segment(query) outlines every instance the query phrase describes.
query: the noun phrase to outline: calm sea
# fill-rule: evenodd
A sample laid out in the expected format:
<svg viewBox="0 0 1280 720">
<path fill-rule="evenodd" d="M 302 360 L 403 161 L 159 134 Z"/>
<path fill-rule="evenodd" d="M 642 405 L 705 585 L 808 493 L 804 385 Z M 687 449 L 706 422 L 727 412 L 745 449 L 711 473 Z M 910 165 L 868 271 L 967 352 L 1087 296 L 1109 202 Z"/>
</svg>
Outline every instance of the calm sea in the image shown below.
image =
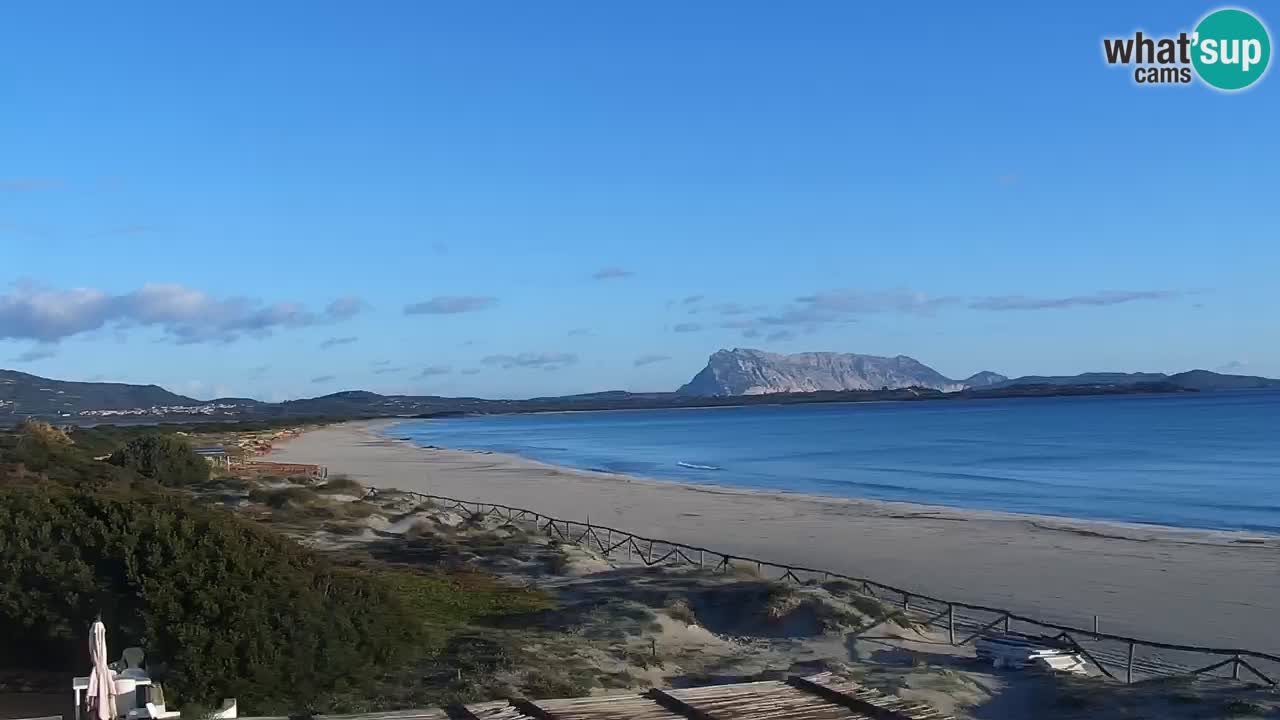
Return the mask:
<svg viewBox="0 0 1280 720">
<path fill-rule="evenodd" d="M 560 465 L 696 483 L 1065 516 L 1207 528 L 1280 532 L 1280 391 L 1213 394 L 822 405 L 518 415 L 411 421 L 395 425 L 387 433 L 425 445 L 511 453 Z"/>
</svg>

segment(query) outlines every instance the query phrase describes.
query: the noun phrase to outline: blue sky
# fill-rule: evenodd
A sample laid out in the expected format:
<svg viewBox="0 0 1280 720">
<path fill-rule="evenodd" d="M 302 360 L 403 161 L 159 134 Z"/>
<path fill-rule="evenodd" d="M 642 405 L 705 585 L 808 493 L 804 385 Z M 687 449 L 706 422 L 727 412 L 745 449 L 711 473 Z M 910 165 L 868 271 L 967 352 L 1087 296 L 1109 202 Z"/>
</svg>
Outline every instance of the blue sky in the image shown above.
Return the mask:
<svg viewBox="0 0 1280 720">
<path fill-rule="evenodd" d="M 200 397 L 229 394 L 281 399 L 349 389 L 510 397 L 612 389 L 664 390 L 689 379 L 718 347 L 909 354 L 956 378 L 984 369 L 1014 374 L 1207 368 L 1280 376 L 1277 111 L 1280 82 L 1273 72 L 1248 92 L 1226 95 L 1198 86 L 1141 87 L 1102 61 L 1101 37 L 1186 30 L 1215 5 L 1187 2 L 922 4 L 734 2 L 591 2 L 80 4 L 29 3 L 7 9 L 0 41 L 0 366 L 60 378 L 153 382 Z"/>
</svg>

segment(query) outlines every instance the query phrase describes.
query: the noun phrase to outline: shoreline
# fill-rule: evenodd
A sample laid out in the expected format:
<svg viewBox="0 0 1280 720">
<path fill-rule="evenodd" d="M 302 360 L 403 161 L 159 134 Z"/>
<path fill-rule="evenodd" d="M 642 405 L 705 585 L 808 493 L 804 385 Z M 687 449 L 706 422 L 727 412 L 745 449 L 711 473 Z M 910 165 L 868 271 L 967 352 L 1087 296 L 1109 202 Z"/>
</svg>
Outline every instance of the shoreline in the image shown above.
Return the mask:
<svg viewBox="0 0 1280 720">
<path fill-rule="evenodd" d="M 382 434 L 396 419 L 349 423 L 313 430 L 274 448 L 270 459 L 324 464 L 367 485 L 522 507 L 562 519 L 580 518 L 639 534 L 785 563 L 850 573 L 934 596 L 998 607 L 1052 621 L 1088 628 L 1097 613 L 1103 630 L 1154 640 L 1206 645 L 1235 645 L 1265 651 L 1280 650 L 1280 629 L 1272 620 L 1280 609 L 1280 578 L 1273 572 L 1280 555 L 1280 537 L 1259 532 L 1199 529 L 968 509 L 914 503 L 832 497 L 697 484 L 561 467 L 507 454 L 426 448 Z"/>
<path fill-rule="evenodd" d="M 698 483 L 630 473 L 578 467 L 547 462 L 514 453 L 443 447 L 425 447 L 408 440 L 385 435 L 386 428 L 405 421 L 397 419 L 381 419 L 366 421 L 354 421 L 382 440 L 416 450 L 438 453 L 456 453 L 466 456 L 497 458 L 547 471 L 578 474 L 603 480 L 625 479 L 629 482 L 665 486 L 675 486 L 688 491 L 704 491 L 734 495 L 826 503 L 842 503 L 941 516 L 947 514 L 966 516 L 962 519 L 986 519 L 1059 525 L 1054 530 L 1090 532 L 1113 528 L 1132 531 L 1155 531 L 1172 535 L 1183 534 L 1199 537 L 1221 536 L 1230 539 L 1231 545 L 1256 546 L 1272 541 L 1280 549 L 1280 533 L 1261 530 L 1198 527 L 1038 513 L 997 510 L 908 501 L 886 500 L 875 498 L 826 495 L 779 489 L 750 488 L 712 482 Z M 595 411 L 563 411 L 568 412 L 599 412 Z"/>
</svg>

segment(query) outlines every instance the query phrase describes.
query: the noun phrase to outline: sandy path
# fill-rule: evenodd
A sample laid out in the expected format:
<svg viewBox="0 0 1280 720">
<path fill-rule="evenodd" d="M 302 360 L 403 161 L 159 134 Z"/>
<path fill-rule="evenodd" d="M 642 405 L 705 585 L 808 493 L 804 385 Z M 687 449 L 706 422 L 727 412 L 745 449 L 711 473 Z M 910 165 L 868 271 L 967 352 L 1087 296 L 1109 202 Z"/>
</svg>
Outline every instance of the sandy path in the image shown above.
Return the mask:
<svg viewBox="0 0 1280 720">
<path fill-rule="evenodd" d="M 371 486 L 394 487 L 463 499 L 502 503 L 568 519 L 585 519 L 638 533 L 741 554 L 854 574 L 944 598 L 996 606 L 1043 619 L 1089 627 L 1096 613 L 1104 631 L 1172 642 L 1280 651 L 1280 537 L 1078 521 L 912 505 L 732 490 L 565 469 L 506 455 L 423 449 L 380 437 L 378 422 L 346 424 L 313 431 L 276 448 L 271 460 L 319 463 Z"/>
</svg>

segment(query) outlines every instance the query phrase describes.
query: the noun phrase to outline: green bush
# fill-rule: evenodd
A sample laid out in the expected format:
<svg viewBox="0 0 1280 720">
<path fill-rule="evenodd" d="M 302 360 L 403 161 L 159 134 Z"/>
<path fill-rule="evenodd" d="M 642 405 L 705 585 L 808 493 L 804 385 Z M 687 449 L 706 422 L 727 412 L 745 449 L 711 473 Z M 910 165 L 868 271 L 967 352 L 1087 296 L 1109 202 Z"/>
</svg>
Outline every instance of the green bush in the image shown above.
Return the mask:
<svg viewBox="0 0 1280 720">
<path fill-rule="evenodd" d="M 365 488 L 358 482 L 348 477 L 342 476 L 337 476 L 317 487 L 316 491 L 323 494 L 344 494 L 359 497 L 364 496 L 366 492 Z"/>
<path fill-rule="evenodd" d="M 99 613 L 107 625 L 111 655 L 132 644 L 145 647 L 149 664 L 184 703 L 216 704 L 223 696 L 234 696 L 258 714 L 314 708 L 336 693 L 351 693 L 417 649 L 427 635 L 417 606 L 432 599 L 406 591 L 407 586 L 430 590 L 438 581 L 412 573 L 338 566 L 273 532 L 225 512 L 197 507 L 182 499 L 157 493 L 87 491 L 46 482 L 0 485 L 0 628 L 0 667 L 84 672 L 88 626 Z"/>
<path fill-rule="evenodd" d="M 485 573 L 420 568 L 415 558 L 377 560 L 367 551 L 323 554 L 307 549 L 276 530 L 141 478 L 133 463 L 121 467 L 94 460 L 109 437 L 91 448 L 80 432 L 68 436 L 33 425 L 0 436 L 0 671 L 81 675 L 88 666 L 86 643 L 89 624 L 100 614 L 108 628 L 108 648 L 115 658 L 124 647 L 138 645 L 146 649 L 148 669 L 169 688 L 173 706 L 188 708 L 217 705 L 223 697 L 237 697 L 245 714 L 384 710 L 389 697 L 421 706 L 432 690 L 422 683 L 421 662 L 444 651 L 453 635 L 502 616 L 519 616 L 548 607 L 550 598 L 536 591 L 512 587 Z M 330 503 L 307 488 L 292 487 L 289 492 L 257 497 L 280 504 L 289 516 L 316 511 L 335 522 L 367 515 L 377 509 L 366 503 Z M 147 455 L 130 451 L 122 459 Z"/>
<path fill-rule="evenodd" d="M 131 440 L 125 445 L 111 454 L 108 460 L 111 464 L 133 470 L 143 477 L 154 480 L 163 485 L 174 487 L 184 487 L 207 481 L 210 476 L 209 463 L 194 453 L 189 445 L 179 437 L 171 435 L 148 435 Z"/>
<path fill-rule="evenodd" d="M 256 488 L 250 491 L 248 498 L 252 502 L 264 504 L 274 509 L 283 509 L 310 505 L 316 503 L 320 499 L 316 492 L 308 488 L 295 486 L 272 488 Z"/>
<path fill-rule="evenodd" d="M 127 484 L 137 479 L 136 474 L 108 464 L 95 461 L 80 448 L 67 440 L 66 436 L 46 431 L 49 426 L 38 423 L 24 423 L 18 432 L 0 434 L 0 478 L 32 475 L 71 485 L 83 487 L 102 487 L 115 484 Z"/>
</svg>

